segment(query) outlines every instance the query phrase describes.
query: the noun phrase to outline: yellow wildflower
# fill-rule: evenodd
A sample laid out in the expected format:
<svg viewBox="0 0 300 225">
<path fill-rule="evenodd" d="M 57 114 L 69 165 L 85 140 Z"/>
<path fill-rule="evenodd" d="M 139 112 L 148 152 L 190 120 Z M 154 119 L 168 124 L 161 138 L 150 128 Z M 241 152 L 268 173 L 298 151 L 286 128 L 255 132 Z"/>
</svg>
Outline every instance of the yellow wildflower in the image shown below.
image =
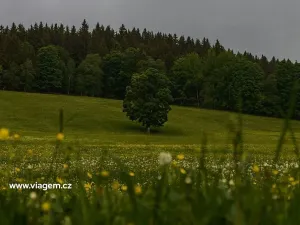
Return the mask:
<svg viewBox="0 0 300 225">
<path fill-rule="evenodd" d="M 258 173 L 260 170 L 258 166 L 256 165 L 254 165 L 252 169 L 254 171 L 252 172 Z"/>
<path fill-rule="evenodd" d="M 43 208 L 41 209 L 45 212 L 48 212 L 50 210 L 50 206 L 51 207 L 49 202 L 44 202 L 41 207 Z"/>
<path fill-rule="evenodd" d="M 176 161 L 172 161 L 172 166 L 175 167 L 177 166 L 177 162 Z"/>
<path fill-rule="evenodd" d="M 293 182 L 294 180 L 293 176 L 292 178 L 291 176 L 289 179 L 290 182 Z"/>
<path fill-rule="evenodd" d="M 183 174 L 186 174 L 186 170 L 182 168 L 180 168 L 180 172 Z"/>
<path fill-rule="evenodd" d="M 102 171 L 101 172 L 101 176 L 104 177 L 108 177 L 109 176 L 109 172 L 104 170 Z"/>
<path fill-rule="evenodd" d="M 92 174 L 88 172 L 87 175 L 90 179 L 92 178 Z"/>
<path fill-rule="evenodd" d="M 57 176 L 56 181 L 61 184 L 63 183 L 63 182 L 62 178 L 58 177 Z"/>
<path fill-rule="evenodd" d="M 112 184 L 112 189 L 114 190 L 118 190 L 120 186 L 119 182 L 118 181 L 114 181 Z"/>
<path fill-rule="evenodd" d="M 68 164 L 64 164 L 63 167 L 65 169 L 67 169 L 68 168 Z"/>
<path fill-rule="evenodd" d="M 298 182 L 300 181 L 294 181 L 290 183 L 294 186 L 300 183 Z"/>
<path fill-rule="evenodd" d="M 132 172 L 129 172 L 129 176 L 133 177 L 134 176 L 136 175 Z"/>
<path fill-rule="evenodd" d="M 9 138 L 9 130 L 5 128 L 1 128 L 0 131 L 0 140 L 5 140 Z"/>
<path fill-rule="evenodd" d="M 30 149 L 26 152 L 30 155 L 34 154 L 33 153 L 33 150 Z"/>
<path fill-rule="evenodd" d="M 128 187 L 125 185 L 124 184 L 121 188 L 122 191 L 127 191 Z"/>
<path fill-rule="evenodd" d="M 183 154 L 179 154 L 178 156 L 177 154 L 177 159 L 179 160 L 183 160 L 184 159 L 184 155 Z"/>
<path fill-rule="evenodd" d="M 20 139 L 20 135 L 18 134 L 14 134 L 13 138 L 14 136 L 14 140 L 15 138 L 16 140 Z"/>
<path fill-rule="evenodd" d="M 23 179 L 21 178 L 16 178 L 16 180 L 18 183 L 22 183 L 23 181 Z"/>
<path fill-rule="evenodd" d="M 273 170 L 272 172 L 275 176 L 276 175 L 279 173 L 277 170 Z"/>
<path fill-rule="evenodd" d="M 15 168 L 16 173 L 17 172 L 20 172 L 20 168 Z"/>
<path fill-rule="evenodd" d="M 136 195 L 140 195 L 142 193 L 142 189 L 140 185 L 136 185 L 134 189 Z"/>
<path fill-rule="evenodd" d="M 62 133 L 58 133 L 56 137 L 58 141 L 62 141 L 64 138 L 64 134 Z"/>
<path fill-rule="evenodd" d="M 84 186 L 87 191 L 91 189 L 91 183 L 88 183 L 84 184 Z"/>
</svg>

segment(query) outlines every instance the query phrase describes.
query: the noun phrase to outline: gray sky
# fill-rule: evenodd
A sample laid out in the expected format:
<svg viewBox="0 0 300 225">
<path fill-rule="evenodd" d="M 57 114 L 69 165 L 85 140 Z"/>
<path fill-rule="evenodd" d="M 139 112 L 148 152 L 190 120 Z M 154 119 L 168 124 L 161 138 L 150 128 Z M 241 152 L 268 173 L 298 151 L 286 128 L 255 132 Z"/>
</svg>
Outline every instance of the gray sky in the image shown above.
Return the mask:
<svg viewBox="0 0 300 225">
<path fill-rule="evenodd" d="M 300 15 L 298 11 L 300 7 L 300 0 L 294 0 L 179 0 L 60 0 L 0 0 L 0 22 L 3 25 L 11 25 L 11 22 L 22 23 L 26 26 L 41 21 L 51 23 L 61 23 L 78 26 L 86 18 L 90 26 L 94 26 L 98 22 L 104 25 L 110 25 L 115 29 L 119 28 L 123 22 L 127 28 L 137 27 L 141 29 L 146 28 L 149 30 L 171 33 L 199 38 L 207 37 L 210 41 L 214 41 L 218 38 L 225 48 L 230 48 L 234 50 L 242 52 L 246 50 L 254 54 L 263 54 L 269 57 L 275 56 L 278 58 L 289 58 L 293 61 L 296 60 L 300 61 Z"/>
</svg>

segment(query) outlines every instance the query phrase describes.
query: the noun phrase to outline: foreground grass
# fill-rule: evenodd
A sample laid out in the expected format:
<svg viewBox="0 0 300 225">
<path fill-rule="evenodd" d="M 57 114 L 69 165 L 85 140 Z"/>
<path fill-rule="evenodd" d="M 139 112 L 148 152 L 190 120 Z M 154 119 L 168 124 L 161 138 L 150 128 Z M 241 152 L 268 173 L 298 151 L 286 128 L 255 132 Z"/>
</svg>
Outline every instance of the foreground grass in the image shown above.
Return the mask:
<svg viewBox="0 0 300 225">
<path fill-rule="evenodd" d="M 2 141 L 0 205 L 0 212 L 1 224 L 125 224 L 246 224 L 299 224 L 300 218 L 297 210 L 299 203 L 300 195 L 299 178 L 299 159 L 290 152 L 284 155 L 277 161 L 273 160 L 274 153 L 270 150 L 262 151 L 253 150 L 235 159 L 233 152 L 225 149 L 218 151 L 210 151 L 204 141 L 203 146 L 178 146 L 163 145 L 159 146 L 141 145 L 109 145 L 96 148 L 81 146 L 74 147 L 61 140 L 31 149 L 24 149 L 23 141 L 13 137 L 8 140 Z M 72 189 L 10 189 L 7 183 L 37 183 L 47 183 L 72 184 Z M 235 149 L 240 151 L 242 146 L 239 142 Z"/>
</svg>

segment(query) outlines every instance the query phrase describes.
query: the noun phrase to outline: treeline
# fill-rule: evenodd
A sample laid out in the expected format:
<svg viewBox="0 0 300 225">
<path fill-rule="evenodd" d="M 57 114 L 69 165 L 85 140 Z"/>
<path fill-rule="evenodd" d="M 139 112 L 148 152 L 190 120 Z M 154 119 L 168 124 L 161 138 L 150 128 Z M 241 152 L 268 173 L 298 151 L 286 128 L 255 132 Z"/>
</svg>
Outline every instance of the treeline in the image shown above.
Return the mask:
<svg viewBox="0 0 300 225">
<path fill-rule="evenodd" d="M 175 104 L 201 107 L 206 108 L 235 111 L 240 96 L 243 101 L 243 112 L 251 114 L 281 117 L 287 110 L 291 92 L 294 82 L 300 78 L 300 65 L 289 60 L 280 61 L 274 58 L 268 60 L 265 56 L 257 57 L 247 52 L 234 54 L 232 50 L 225 50 L 218 40 L 212 44 L 206 37 L 201 40 L 172 34 L 155 33 L 145 30 L 141 31 L 136 28 L 129 30 L 123 24 L 117 32 L 109 26 L 105 27 L 98 24 L 90 31 L 88 23 L 84 20 L 80 28 L 70 27 L 59 24 L 48 25 L 41 22 L 33 25 L 27 29 L 22 25 L 13 24 L 9 27 L 0 26 L 0 88 L 4 90 L 81 95 L 119 99 L 124 99 L 126 89 L 134 73 L 141 73 L 150 68 L 154 68 L 165 74 L 170 80 L 170 86 Z M 294 118 L 300 119 L 300 104 L 297 103 Z"/>
</svg>

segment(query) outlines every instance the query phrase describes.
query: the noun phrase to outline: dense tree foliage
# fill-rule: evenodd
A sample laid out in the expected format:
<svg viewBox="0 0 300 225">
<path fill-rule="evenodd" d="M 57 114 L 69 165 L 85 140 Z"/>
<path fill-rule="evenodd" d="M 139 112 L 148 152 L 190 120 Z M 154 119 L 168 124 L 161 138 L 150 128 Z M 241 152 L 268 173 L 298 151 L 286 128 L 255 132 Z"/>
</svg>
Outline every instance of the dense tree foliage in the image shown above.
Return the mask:
<svg viewBox="0 0 300 225">
<path fill-rule="evenodd" d="M 168 77 L 171 82 L 170 88 L 175 104 L 223 110 L 236 110 L 237 99 L 241 97 L 243 102 L 243 109 L 244 113 L 280 117 L 286 113 L 293 83 L 300 78 L 300 68 L 299 63 L 293 63 L 288 60 L 278 60 L 274 57 L 269 60 L 264 56 L 254 56 L 250 53 L 233 53 L 231 49 L 226 50 L 218 40 L 212 44 L 207 38 L 195 39 L 174 34 L 154 33 L 145 29 L 141 30 L 134 28 L 130 30 L 123 25 L 116 31 L 109 26 L 105 27 L 99 23 L 92 29 L 85 19 L 79 28 L 65 26 L 61 24 L 50 24 L 36 23 L 26 29 L 22 24 L 13 24 L 9 27 L 0 26 L 0 90 L 10 90 L 30 92 L 44 92 L 65 94 L 82 95 L 119 99 L 123 100 L 126 94 L 126 88 L 130 83 L 134 74 L 144 74 L 150 68 L 155 69 Z M 300 119 L 300 104 L 297 105 L 294 117 Z"/>
<path fill-rule="evenodd" d="M 75 83 L 74 88 L 75 86 L 75 92 L 81 95 L 94 96 L 101 96 L 102 92 L 102 79 L 103 73 L 101 67 L 101 59 L 99 55 L 97 54 L 88 54 L 85 59 L 81 62 L 77 69 L 76 74 Z"/>
<path fill-rule="evenodd" d="M 45 46 L 47 47 L 43 47 L 38 50 L 37 59 L 37 73 L 38 71 L 37 81 L 40 91 L 51 92 L 53 91 L 56 92 L 60 90 L 62 86 L 63 68 L 60 62 L 59 52 L 57 47 L 53 46 Z"/>
<path fill-rule="evenodd" d="M 140 123 L 147 128 L 150 133 L 150 127 L 158 127 L 162 126 L 168 119 L 168 113 L 171 109 L 169 105 L 173 101 L 169 87 L 170 83 L 166 75 L 160 71 L 154 68 L 148 68 L 145 72 L 141 73 L 136 73 L 132 76 L 130 85 L 127 87 L 126 94 L 125 98 L 123 102 L 123 110 L 131 120 L 136 121 Z"/>
<path fill-rule="evenodd" d="M 173 66 L 170 74 L 173 85 L 172 91 L 173 96 L 179 99 L 183 100 L 187 98 L 192 98 L 197 100 L 197 105 L 200 106 L 200 92 L 202 77 L 202 71 L 204 67 L 201 59 L 197 53 L 191 53 L 176 60 Z"/>
</svg>

